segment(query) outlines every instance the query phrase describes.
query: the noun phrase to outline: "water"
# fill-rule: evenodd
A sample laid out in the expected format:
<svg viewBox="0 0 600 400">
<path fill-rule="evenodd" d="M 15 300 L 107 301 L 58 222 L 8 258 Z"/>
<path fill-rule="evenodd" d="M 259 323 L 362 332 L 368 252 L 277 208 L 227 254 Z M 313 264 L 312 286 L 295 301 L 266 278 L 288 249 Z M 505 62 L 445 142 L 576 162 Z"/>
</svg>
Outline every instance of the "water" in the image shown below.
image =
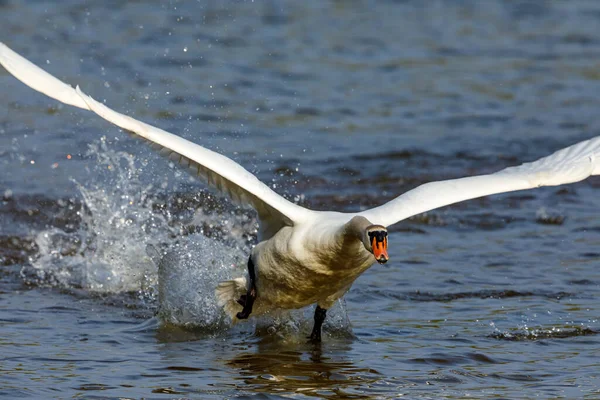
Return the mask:
<svg viewBox="0 0 600 400">
<path fill-rule="evenodd" d="M 203 186 L 132 138 L 90 114 L 61 105 L 34 92 L 0 70 L 0 262 L 0 395 L 7 398 L 387 398 L 498 398 L 600 397 L 598 316 L 600 243 L 600 181 L 597 177 L 571 186 L 494 196 L 436 210 L 393 226 L 390 236 L 390 263 L 368 270 L 330 314 L 322 346 L 304 343 L 311 326 L 311 309 L 230 327 L 216 307 L 212 291 L 218 280 L 240 273 L 256 235 L 255 215 L 205 191 Z M 487 172 L 534 159 L 599 133 L 600 4 L 594 1 L 551 2 L 497 1 L 168 2 L 152 5 L 136 2 L 56 2 L 0 0 L 0 40 L 60 77 L 114 107 L 232 157 L 290 199 L 316 209 L 358 210 L 378 204 L 424 182 Z"/>
</svg>

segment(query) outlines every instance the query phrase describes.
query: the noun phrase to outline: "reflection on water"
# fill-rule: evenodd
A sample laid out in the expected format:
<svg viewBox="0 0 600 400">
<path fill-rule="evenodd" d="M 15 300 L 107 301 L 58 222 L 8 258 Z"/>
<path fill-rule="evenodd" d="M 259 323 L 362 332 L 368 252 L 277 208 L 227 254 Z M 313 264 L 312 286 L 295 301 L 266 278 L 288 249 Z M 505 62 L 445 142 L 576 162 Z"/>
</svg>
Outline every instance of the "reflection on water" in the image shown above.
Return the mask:
<svg viewBox="0 0 600 400">
<path fill-rule="evenodd" d="M 361 344 L 350 332 L 330 328 L 325 330 L 325 342 L 318 344 L 308 343 L 309 321 L 303 320 L 300 326 L 287 322 L 284 327 L 269 320 L 264 319 L 257 324 L 242 323 L 231 329 L 185 329 L 179 326 L 161 324 L 156 331 L 156 340 L 164 345 L 161 350 L 161 356 L 167 366 L 166 370 L 188 374 L 192 372 L 203 373 L 212 368 L 217 368 L 220 363 L 231 372 L 232 385 L 247 393 L 295 393 L 307 396 L 359 396 L 358 386 L 366 386 L 382 378 L 381 374 L 372 368 L 356 365 L 346 355 L 354 346 Z M 208 365 L 204 364 L 201 356 L 198 364 L 194 362 L 196 353 L 206 351 L 206 341 L 222 342 L 212 347 L 215 356 Z"/>
<path fill-rule="evenodd" d="M 292 335 L 286 341 L 272 334 L 262 336 L 246 326 L 227 331 L 186 330 L 179 327 L 162 325 L 156 331 L 156 340 L 161 344 L 159 350 L 163 366 L 156 371 L 158 376 L 163 373 L 178 375 L 182 382 L 195 381 L 198 377 L 210 383 L 215 374 L 220 375 L 223 368 L 227 371 L 231 386 L 239 389 L 241 393 L 292 394 L 301 394 L 307 396 L 358 396 L 362 390 L 383 377 L 377 370 L 356 364 L 347 355 L 358 342 L 353 338 L 331 338 L 325 343 L 317 344 L 309 343 L 305 336 Z M 171 391 L 176 394 L 183 388 L 184 392 L 190 389 L 185 383 L 180 386 L 161 386 L 162 392 Z"/>
<path fill-rule="evenodd" d="M 280 344 L 259 342 L 252 352 L 241 353 L 227 361 L 227 365 L 238 372 L 237 380 L 243 382 L 243 388 L 253 392 L 276 393 L 296 393 L 308 396 L 318 396 L 327 398 L 333 396 L 349 396 L 353 398 L 367 398 L 368 396 L 355 397 L 361 393 L 356 390 L 358 386 L 367 385 L 382 378 L 381 374 L 374 369 L 357 367 L 353 362 L 342 355 L 353 347 L 353 341 L 337 341 L 330 343 L 317 345 L 309 344 L 282 347 Z"/>
</svg>

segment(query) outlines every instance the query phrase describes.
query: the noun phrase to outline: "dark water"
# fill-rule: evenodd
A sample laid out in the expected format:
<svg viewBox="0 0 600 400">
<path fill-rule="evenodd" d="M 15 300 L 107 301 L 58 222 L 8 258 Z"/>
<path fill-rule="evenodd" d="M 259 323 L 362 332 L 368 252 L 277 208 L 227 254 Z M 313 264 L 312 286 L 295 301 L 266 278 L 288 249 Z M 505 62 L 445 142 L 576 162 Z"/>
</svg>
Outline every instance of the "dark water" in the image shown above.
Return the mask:
<svg viewBox="0 0 600 400">
<path fill-rule="evenodd" d="M 30 90 L 1 70 L 0 79 L 0 396 L 7 398 L 381 398 L 596 398 L 600 397 L 600 348 L 598 302 L 600 295 L 600 180 L 470 201 L 418 216 L 394 226 L 390 239 L 391 262 L 367 271 L 332 313 L 320 348 L 304 343 L 311 324 L 311 309 L 283 317 L 229 327 L 218 311 L 211 291 L 218 280 L 242 270 L 256 231 L 254 215 L 215 196 L 140 143 L 88 113 L 60 105 Z M 289 198 L 316 209 L 356 210 L 378 204 L 424 182 L 487 172 L 534 159 L 575 142 L 600 134 L 600 3 L 593 1 L 375 1 L 159 2 L 75 1 L 52 2 L 0 0 L 0 40 L 60 77 L 115 107 L 232 157 Z M 161 260 L 148 257 L 147 244 L 168 256 Z M 164 301 L 159 310 L 159 280 Z"/>
</svg>

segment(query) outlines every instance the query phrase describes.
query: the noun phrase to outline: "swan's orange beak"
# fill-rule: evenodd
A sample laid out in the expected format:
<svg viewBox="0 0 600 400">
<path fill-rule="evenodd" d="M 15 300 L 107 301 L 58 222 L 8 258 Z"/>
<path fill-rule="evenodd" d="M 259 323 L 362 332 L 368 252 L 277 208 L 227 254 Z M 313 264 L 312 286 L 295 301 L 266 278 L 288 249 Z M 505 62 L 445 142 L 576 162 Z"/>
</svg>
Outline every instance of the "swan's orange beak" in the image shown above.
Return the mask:
<svg viewBox="0 0 600 400">
<path fill-rule="evenodd" d="M 386 263 L 389 259 L 387 248 L 387 236 L 380 240 L 379 241 L 377 237 L 373 237 L 372 241 L 372 245 L 373 253 L 378 263 L 382 264 Z"/>
</svg>

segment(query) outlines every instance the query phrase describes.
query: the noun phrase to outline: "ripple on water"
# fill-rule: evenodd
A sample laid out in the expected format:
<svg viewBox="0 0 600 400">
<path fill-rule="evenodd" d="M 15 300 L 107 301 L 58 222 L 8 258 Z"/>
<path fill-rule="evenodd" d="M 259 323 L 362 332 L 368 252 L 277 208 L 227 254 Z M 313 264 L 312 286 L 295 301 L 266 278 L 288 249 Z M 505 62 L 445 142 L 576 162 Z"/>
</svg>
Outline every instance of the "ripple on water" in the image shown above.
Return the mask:
<svg viewBox="0 0 600 400">
<path fill-rule="evenodd" d="M 355 291 L 362 296 L 392 298 L 400 300 L 407 300 L 415 302 L 452 302 L 452 301 L 472 298 L 487 299 L 508 299 L 518 297 L 539 297 L 557 300 L 565 298 L 578 298 L 578 293 L 540 291 L 520 291 L 509 289 L 503 289 L 496 290 L 488 289 L 470 292 L 432 293 L 418 291 L 402 292 L 392 292 L 387 289 L 362 288 Z"/>
<path fill-rule="evenodd" d="M 535 341 L 547 339 L 562 339 L 585 336 L 594 336 L 599 334 L 600 332 L 590 328 L 576 327 L 570 327 L 554 327 L 546 329 L 516 329 L 512 331 L 500 332 L 495 332 L 487 336 L 497 340 L 517 341 Z"/>
</svg>

